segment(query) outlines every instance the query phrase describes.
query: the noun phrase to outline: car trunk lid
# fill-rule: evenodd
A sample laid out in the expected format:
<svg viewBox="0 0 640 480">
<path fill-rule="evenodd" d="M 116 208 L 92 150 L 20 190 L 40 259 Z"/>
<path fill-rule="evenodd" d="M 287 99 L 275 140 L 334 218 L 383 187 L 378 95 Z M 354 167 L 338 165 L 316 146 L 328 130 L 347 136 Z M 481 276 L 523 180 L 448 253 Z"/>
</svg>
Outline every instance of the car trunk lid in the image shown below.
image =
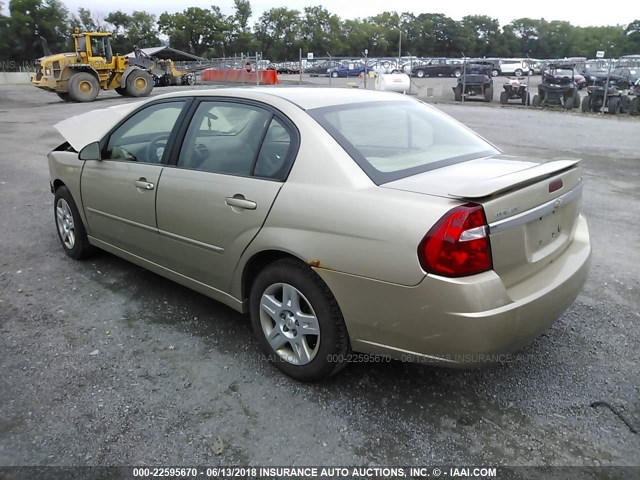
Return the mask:
<svg viewBox="0 0 640 480">
<path fill-rule="evenodd" d="M 582 185 L 579 160 L 558 160 L 544 163 L 528 158 L 500 155 L 448 166 L 388 183 L 381 187 L 446 197 L 466 203 L 471 202 L 482 205 L 488 222 L 494 269 L 508 287 L 534 274 L 562 253 L 572 241 L 579 213 Z"/>
</svg>

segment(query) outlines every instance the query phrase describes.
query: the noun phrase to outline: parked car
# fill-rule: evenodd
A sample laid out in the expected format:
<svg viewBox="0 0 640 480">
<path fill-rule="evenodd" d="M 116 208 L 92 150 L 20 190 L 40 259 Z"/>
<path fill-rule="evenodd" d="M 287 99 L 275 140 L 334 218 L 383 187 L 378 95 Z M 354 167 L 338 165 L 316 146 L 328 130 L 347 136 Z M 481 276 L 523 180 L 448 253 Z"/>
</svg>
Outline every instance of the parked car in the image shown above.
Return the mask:
<svg viewBox="0 0 640 480">
<path fill-rule="evenodd" d="M 531 74 L 532 76 L 534 73 L 533 66 L 529 65 L 529 59 L 517 58 L 513 59 L 501 58 L 500 61 L 500 74 L 510 76 L 519 76 Z"/>
<path fill-rule="evenodd" d="M 448 76 L 459 77 L 462 72 L 462 60 L 443 58 L 431 58 L 422 63 L 414 64 L 410 74 L 419 78 L 426 77 Z"/>
<path fill-rule="evenodd" d="M 582 177 L 579 161 L 509 157 L 437 109 L 408 96 L 367 90 L 263 87 L 250 89 L 234 88 L 175 92 L 79 115 L 54 126 L 67 140 L 48 154 L 54 223 L 64 252 L 74 259 L 86 258 L 98 247 L 248 314 L 265 357 L 297 380 L 315 380 L 336 373 L 348 363 L 351 351 L 404 360 L 464 366 L 500 359 L 499 354 L 516 350 L 547 330 L 574 300 L 586 279 L 590 256 L 589 231 L 580 212 Z"/>
<path fill-rule="evenodd" d="M 330 61 L 326 60 L 328 61 L 323 61 L 310 65 L 305 68 L 304 72 L 309 74 L 313 76 L 327 75 L 327 71 L 332 68 L 336 67 L 340 65 L 340 61 Z"/>
<path fill-rule="evenodd" d="M 346 64 L 342 64 L 338 66 L 331 68 L 327 70 L 327 74 L 334 78 L 341 77 L 357 77 L 365 72 L 369 72 L 373 71 L 373 68 L 369 66 L 365 67 L 364 63 L 350 63 Z"/>
</svg>

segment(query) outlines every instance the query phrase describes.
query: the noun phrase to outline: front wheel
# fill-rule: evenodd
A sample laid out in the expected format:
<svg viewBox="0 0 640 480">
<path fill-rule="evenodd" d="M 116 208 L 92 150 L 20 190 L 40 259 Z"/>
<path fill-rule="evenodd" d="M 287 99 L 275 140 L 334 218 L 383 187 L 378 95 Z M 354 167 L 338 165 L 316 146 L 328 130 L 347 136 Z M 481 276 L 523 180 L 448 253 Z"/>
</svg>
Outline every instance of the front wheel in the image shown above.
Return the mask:
<svg viewBox="0 0 640 480">
<path fill-rule="evenodd" d="M 315 381 L 337 373 L 346 365 L 346 357 L 349 351 L 349 338 L 341 311 L 334 297 L 325 283 L 311 268 L 296 259 L 284 259 L 271 264 L 258 274 L 251 288 L 250 299 L 250 311 L 253 330 L 264 353 L 282 371 L 293 378 L 302 381 Z"/>
<path fill-rule="evenodd" d="M 420 69 L 416 71 L 416 75 L 418 78 L 422 78 L 425 77 L 425 71 L 421 69 Z"/>
<path fill-rule="evenodd" d="M 514 73 L 516 75 L 514 76 L 521 77 L 523 74 L 523 70 L 519 68 L 517 69 L 516 69 Z"/>
<path fill-rule="evenodd" d="M 456 78 L 459 78 L 460 77 L 462 73 L 460 69 L 456 69 L 454 72 L 453 76 Z"/>
<path fill-rule="evenodd" d="M 338 73 L 339 72 L 335 72 L 335 71 L 331 73 L 331 77 L 333 78 L 337 78 L 339 76 Z"/>
<path fill-rule="evenodd" d="M 77 72 L 72 75 L 69 81 L 69 96 L 71 100 L 78 102 L 93 102 L 98 96 L 100 87 L 97 78 L 87 72 Z"/>
<path fill-rule="evenodd" d="M 54 204 L 54 216 L 58 234 L 60 240 L 65 253 L 70 257 L 78 260 L 90 256 L 95 250 L 88 240 L 86 231 L 74 200 L 70 192 L 66 186 L 61 186 L 55 191 Z"/>
</svg>

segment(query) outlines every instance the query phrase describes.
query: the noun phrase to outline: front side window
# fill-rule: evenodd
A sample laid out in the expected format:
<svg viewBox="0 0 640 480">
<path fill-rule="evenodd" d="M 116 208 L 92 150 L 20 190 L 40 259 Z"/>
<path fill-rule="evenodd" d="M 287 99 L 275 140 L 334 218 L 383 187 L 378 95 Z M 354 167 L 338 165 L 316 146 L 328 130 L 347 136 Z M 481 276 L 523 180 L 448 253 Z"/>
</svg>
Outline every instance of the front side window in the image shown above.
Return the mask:
<svg viewBox="0 0 640 480">
<path fill-rule="evenodd" d="M 438 111 L 419 102 L 397 102 L 391 101 L 326 107 L 310 110 L 311 116 L 319 122 L 354 159 L 376 184 L 380 184 L 446 165 L 499 153 L 493 146 L 454 120 Z"/>
<path fill-rule="evenodd" d="M 171 133 L 174 128 L 185 105 L 184 100 L 151 105 L 136 113 L 127 120 L 112 133 L 107 144 L 106 151 L 103 156 L 104 159 L 135 161 L 145 163 L 162 163 L 165 157 L 167 142 Z"/>
</svg>

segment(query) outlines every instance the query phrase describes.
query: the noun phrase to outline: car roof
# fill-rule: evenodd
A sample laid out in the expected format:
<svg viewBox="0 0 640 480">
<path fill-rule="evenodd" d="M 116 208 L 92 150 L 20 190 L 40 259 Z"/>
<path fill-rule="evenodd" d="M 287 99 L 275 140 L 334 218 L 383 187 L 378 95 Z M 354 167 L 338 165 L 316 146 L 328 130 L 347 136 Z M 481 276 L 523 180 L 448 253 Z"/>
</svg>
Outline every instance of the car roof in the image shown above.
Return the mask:
<svg viewBox="0 0 640 480">
<path fill-rule="evenodd" d="M 396 93 L 347 88 L 299 87 L 259 87 L 236 87 L 181 91 L 157 96 L 152 99 L 158 99 L 191 96 L 209 96 L 213 97 L 220 96 L 258 99 L 262 98 L 267 104 L 270 98 L 277 97 L 289 101 L 304 110 L 338 105 L 387 101 L 404 101 L 408 102 L 415 101 L 410 97 Z"/>
</svg>

